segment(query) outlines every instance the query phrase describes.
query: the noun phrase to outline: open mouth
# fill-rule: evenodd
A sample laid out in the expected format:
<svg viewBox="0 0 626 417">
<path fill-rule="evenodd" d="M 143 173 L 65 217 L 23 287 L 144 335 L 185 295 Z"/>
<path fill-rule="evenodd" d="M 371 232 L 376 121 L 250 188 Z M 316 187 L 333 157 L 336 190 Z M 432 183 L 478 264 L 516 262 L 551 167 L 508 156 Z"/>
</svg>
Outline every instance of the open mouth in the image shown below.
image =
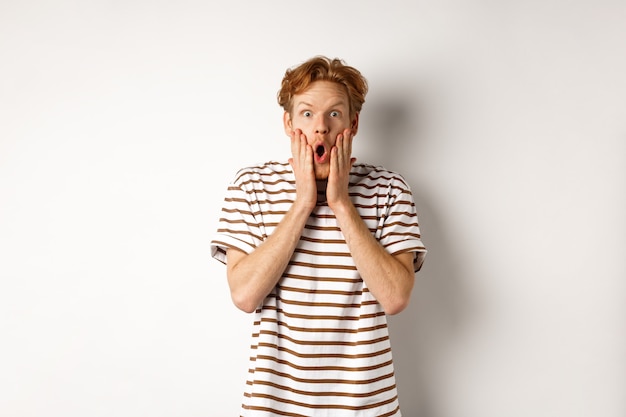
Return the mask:
<svg viewBox="0 0 626 417">
<path fill-rule="evenodd" d="M 315 150 L 315 152 L 318 157 L 322 157 L 325 153 L 325 149 L 323 145 L 318 145 Z"/>
</svg>

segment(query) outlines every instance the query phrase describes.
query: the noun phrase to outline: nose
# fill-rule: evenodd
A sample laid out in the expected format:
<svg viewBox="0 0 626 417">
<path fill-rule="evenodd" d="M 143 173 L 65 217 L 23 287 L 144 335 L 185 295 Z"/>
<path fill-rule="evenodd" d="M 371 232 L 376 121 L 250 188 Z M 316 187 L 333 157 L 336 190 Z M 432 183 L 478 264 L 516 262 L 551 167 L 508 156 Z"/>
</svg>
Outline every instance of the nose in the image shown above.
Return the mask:
<svg viewBox="0 0 626 417">
<path fill-rule="evenodd" d="M 325 134 L 329 133 L 329 125 L 325 115 L 321 114 L 316 118 L 315 123 L 315 133 L 320 134 Z"/>
</svg>

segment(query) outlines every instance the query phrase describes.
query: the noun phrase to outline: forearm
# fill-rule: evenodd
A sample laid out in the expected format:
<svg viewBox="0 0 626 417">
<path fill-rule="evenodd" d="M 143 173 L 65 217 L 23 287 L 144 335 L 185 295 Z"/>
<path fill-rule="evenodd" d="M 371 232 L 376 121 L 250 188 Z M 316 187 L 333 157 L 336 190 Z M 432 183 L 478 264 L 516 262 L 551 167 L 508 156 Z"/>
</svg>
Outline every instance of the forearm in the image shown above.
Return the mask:
<svg viewBox="0 0 626 417">
<path fill-rule="evenodd" d="M 248 312 L 253 312 L 276 285 L 288 264 L 297 245 L 311 210 L 295 203 L 286 214 L 274 231 L 265 241 L 249 254 L 236 250 L 227 250 L 227 276 L 232 298 L 235 305 L 242 310 Z"/>
<path fill-rule="evenodd" d="M 388 314 L 396 314 L 403 310 L 408 304 L 414 282 L 414 272 L 412 268 L 412 261 L 413 255 L 409 253 L 398 256 L 394 256 L 388 253 L 372 234 L 352 203 L 348 202 L 333 209 L 338 222 L 349 248 L 357 269 L 370 291 Z"/>
</svg>

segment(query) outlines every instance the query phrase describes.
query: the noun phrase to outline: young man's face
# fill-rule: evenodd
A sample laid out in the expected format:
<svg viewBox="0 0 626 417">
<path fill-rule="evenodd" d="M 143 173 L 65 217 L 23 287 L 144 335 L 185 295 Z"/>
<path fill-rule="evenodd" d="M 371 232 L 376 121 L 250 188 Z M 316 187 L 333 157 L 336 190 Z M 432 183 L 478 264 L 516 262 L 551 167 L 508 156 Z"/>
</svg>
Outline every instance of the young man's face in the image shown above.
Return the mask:
<svg viewBox="0 0 626 417">
<path fill-rule="evenodd" d="M 330 152 L 336 141 L 339 134 L 343 133 L 345 129 L 351 129 L 353 137 L 356 133 L 358 126 L 358 113 L 351 118 L 348 95 L 341 85 L 333 82 L 325 81 L 315 81 L 303 92 L 294 96 L 291 113 L 285 111 L 284 118 L 285 133 L 290 136 L 295 129 L 300 129 L 307 139 L 308 144 L 313 148 L 313 153 L 315 174 L 317 179 L 327 179 L 330 171 Z"/>
</svg>

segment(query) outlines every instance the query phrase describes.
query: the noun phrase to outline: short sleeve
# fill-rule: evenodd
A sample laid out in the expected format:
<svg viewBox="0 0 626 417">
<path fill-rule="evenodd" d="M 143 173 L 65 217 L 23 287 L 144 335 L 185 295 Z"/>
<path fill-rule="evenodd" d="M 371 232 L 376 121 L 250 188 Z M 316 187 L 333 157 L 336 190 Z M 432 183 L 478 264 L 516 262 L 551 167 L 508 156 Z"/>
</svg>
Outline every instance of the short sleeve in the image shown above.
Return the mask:
<svg viewBox="0 0 626 417">
<path fill-rule="evenodd" d="M 389 200 L 386 209 L 386 214 L 383 222 L 379 240 L 382 245 L 393 255 L 408 252 L 414 252 L 414 271 L 417 272 L 421 269 L 427 251 L 421 239 L 421 235 L 418 220 L 417 212 L 412 193 L 407 183 L 403 181 L 395 180 L 390 187 Z"/>
<path fill-rule="evenodd" d="M 232 183 L 228 186 L 222 209 L 217 231 L 211 241 L 211 256 L 221 262 L 226 264 L 226 251 L 230 248 L 235 248 L 249 254 L 261 243 L 263 234 L 259 222 L 256 217 L 253 209 L 253 205 L 250 200 L 250 194 L 244 190 L 241 186 L 236 183 Z"/>
</svg>

